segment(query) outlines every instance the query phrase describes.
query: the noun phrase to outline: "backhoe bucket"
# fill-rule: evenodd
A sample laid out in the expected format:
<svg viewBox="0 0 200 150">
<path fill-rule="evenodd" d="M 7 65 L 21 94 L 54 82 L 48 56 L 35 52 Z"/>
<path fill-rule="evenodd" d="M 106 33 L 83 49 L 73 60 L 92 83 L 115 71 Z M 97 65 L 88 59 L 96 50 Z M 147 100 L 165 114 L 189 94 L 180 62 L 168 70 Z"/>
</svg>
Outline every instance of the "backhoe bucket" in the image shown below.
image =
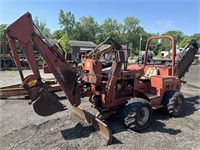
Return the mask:
<svg viewBox="0 0 200 150">
<path fill-rule="evenodd" d="M 85 122 L 90 124 L 103 136 L 106 140 L 106 145 L 108 145 L 112 143 L 112 133 L 109 127 L 103 122 L 90 113 L 79 107 L 73 107 L 72 105 L 72 112 L 73 112 L 79 116 L 83 119 L 84 119 Z"/>
<path fill-rule="evenodd" d="M 66 109 L 65 106 L 60 103 L 50 92 L 43 88 L 42 87 L 39 91 L 39 95 L 37 99 L 33 102 L 33 106 L 34 110 L 38 115 L 43 116 L 48 116 L 53 114 L 59 111 L 62 111 Z"/>
<path fill-rule="evenodd" d="M 42 82 L 41 79 L 36 79 L 34 75 L 28 75 L 24 80 L 22 85 L 24 89 L 26 89 L 28 92 L 28 94 L 32 102 L 34 110 L 38 115 L 43 116 L 48 116 L 53 114 L 59 111 L 61 111 L 65 110 L 64 104 L 63 106 L 56 98 L 55 96 L 50 93 L 47 88 L 48 88 L 48 85 Z"/>
</svg>

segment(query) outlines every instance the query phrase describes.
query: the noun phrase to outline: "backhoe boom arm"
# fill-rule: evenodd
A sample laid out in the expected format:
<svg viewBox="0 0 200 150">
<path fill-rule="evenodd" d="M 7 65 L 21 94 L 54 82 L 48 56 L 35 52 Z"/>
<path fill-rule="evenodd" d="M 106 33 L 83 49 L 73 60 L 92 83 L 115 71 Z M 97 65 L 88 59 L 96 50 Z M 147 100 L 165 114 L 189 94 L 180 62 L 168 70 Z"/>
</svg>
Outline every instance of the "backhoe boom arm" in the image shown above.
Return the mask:
<svg viewBox="0 0 200 150">
<path fill-rule="evenodd" d="M 20 72 L 20 73 L 24 88 L 28 90 L 29 94 L 34 106 L 35 111 L 40 115 L 49 115 L 63 109 L 61 105 L 48 91 L 45 87 L 44 83 L 42 82 L 37 63 L 34 53 L 33 46 L 34 44 L 38 49 L 45 61 L 47 63 L 58 82 L 68 98 L 71 104 L 76 107 L 80 104 L 80 95 L 79 86 L 77 82 L 77 73 L 75 69 L 68 63 L 60 53 L 55 45 L 50 46 L 43 41 L 35 32 L 34 23 L 32 19 L 31 14 L 28 12 L 22 16 L 10 25 L 4 30 L 9 43 L 14 61 Z M 16 46 L 17 41 L 21 47 L 31 69 L 32 69 L 33 75 L 24 78 L 21 67 L 21 65 Z M 53 111 L 49 108 L 44 109 L 48 112 L 41 112 L 44 108 L 42 107 L 48 107 L 52 106 Z M 49 109 L 49 113 L 48 110 Z"/>
</svg>

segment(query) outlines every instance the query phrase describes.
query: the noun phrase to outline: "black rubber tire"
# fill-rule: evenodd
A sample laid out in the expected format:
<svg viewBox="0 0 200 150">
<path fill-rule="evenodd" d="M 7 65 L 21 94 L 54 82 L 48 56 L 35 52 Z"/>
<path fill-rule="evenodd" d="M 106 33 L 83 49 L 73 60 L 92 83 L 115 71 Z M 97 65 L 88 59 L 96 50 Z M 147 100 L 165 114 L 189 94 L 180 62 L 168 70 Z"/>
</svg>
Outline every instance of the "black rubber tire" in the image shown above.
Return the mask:
<svg viewBox="0 0 200 150">
<path fill-rule="evenodd" d="M 163 106 L 162 108 L 163 112 L 173 117 L 177 117 L 180 116 L 183 111 L 184 106 L 185 102 L 184 97 L 181 92 L 179 92 L 169 91 L 165 93 L 163 97 L 163 101 L 162 102 Z"/>
<path fill-rule="evenodd" d="M 135 131 L 141 131 L 145 129 L 149 126 L 152 116 L 153 113 L 152 108 L 149 102 L 148 101 L 141 98 L 131 98 L 125 106 L 123 107 L 122 112 L 122 118 L 126 126 L 127 126 L 131 129 Z M 141 119 L 143 120 L 140 120 Z"/>
</svg>

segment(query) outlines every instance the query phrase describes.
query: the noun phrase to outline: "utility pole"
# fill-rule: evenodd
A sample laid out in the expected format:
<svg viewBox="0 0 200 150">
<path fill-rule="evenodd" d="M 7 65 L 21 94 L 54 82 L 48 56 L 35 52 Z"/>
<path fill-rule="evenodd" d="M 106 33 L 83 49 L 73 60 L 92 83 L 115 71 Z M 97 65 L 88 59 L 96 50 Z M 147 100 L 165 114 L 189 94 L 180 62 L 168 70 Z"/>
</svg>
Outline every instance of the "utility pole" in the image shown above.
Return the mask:
<svg viewBox="0 0 200 150">
<path fill-rule="evenodd" d="M 142 34 L 140 34 L 140 38 L 139 49 L 139 53 L 140 55 L 141 48 L 142 36 Z"/>
</svg>

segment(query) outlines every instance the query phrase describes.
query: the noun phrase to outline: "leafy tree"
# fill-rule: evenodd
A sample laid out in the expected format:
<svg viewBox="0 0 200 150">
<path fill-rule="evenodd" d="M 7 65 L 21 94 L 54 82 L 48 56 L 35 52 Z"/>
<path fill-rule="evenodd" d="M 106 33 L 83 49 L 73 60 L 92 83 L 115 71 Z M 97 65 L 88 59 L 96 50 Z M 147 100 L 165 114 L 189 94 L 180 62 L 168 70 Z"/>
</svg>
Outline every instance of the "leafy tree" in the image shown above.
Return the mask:
<svg viewBox="0 0 200 150">
<path fill-rule="evenodd" d="M 183 40 L 179 43 L 179 47 L 181 48 L 184 48 L 191 39 L 192 38 L 188 36 L 184 36 Z"/>
<path fill-rule="evenodd" d="M 137 28 L 136 29 L 133 34 L 132 41 L 131 41 L 133 45 L 132 47 L 133 51 L 133 53 L 137 55 L 139 52 L 140 51 L 144 51 L 146 46 L 146 43 L 149 37 L 151 37 L 151 34 L 144 31 L 142 27 L 140 26 Z"/>
<path fill-rule="evenodd" d="M 67 34 L 63 31 L 65 30 L 56 30 L 56 32 L 55 30 L 51 36 L 52 39 L 57 39 L 57 40 L 61 38 L 64 34 Z"/>
<path fill-rule="evenodd" d="M 1 24 L 0 27 L 0 41 L 7 41 L 7 39 L 6 39 L 3 29 L 4 31 L 4 27 L 5 29 L 7 25 L 5 24 Z"/>
<path fill-rule="evenodd" d="M 124 33 L 126 34 L 127 38 L 131 38 L 131 36 L 134 30 L 136 29 L 140 22 L 139 19 L 135 18 L 131 16 L 127 16 L 129 17 L 126 17 L 124 21 L 123 32 Z"/>
<path fill-rule="evenodd" d="M 60 8 L 59 19 L 59 23 L 66 33 L 69 38 L 71 39 L 72 35 L 73 37 L 72 32 L 73 34 L 72 30 L 75 25 L 75 18 L 74 14 L 69 11 L 70 12 L 63 13 L 65 12 L 61 9 Z"/>
<path fill-rule="evenodd" d="M 78 33 L 76 38 L 79 40 L 88 41 L 95 41 L 96 35 L 97 34 L 99 29 L 98 26 L 97 22 L 95 22 L 94 18 L 90 16 L 86 17 L 81 17 L 79 22 L 76 23 L 76 33 Z"/>
<path fill-rule="evenodd" d="M 68 37 L 66 34 L 64 34 L 58 43 L 60 43 L 57 45 L 59 46 L 59 44 L 62 46 L 61 47 L 62 51 L 63 50 L 65 57 L 66 58 L 67 57 L 67 53 L 71 53 L 72 48 L 69 42 L 69 38 Z"/>
<path fill-rule="evenodd" d="M 84 33 L 82 29 L 82 27 L 80 23 L 81 22 L 76 22 L 74 28 L 72 29 L 73 35 L 72 34 L 70 39 L 76 40 L 80 40 L 83 38 L 80 36 L 84 36 L 83 33 Z"/>
<path fill-rule="evenodd" d="M 75 21 L 75 17 L 73 13 L 69 12 L 64 12 L 61 8 L 59 15 L 59 23 L 63 29 L 59 30 L 58 30 L 53 33 L 52 38 L 60 39 L 66 32 L 68 38 L 71 39 L 77 40 L 92 41 L 98 44 L 99 43 L 103 41 L 108 37 L 111 37 L 121 44 L 125 44 L 125 41 L 129 41 L 131 47 L 134 51 L 133 52 L 137 54 L 139 49 L 144 50 L 145 48 L 146 42 L 149 37 L 153 35 L 144 31 L 143 27 L 139 26 L 140 21 L 139 19 L 132 16 L 129 16 L 125 18 L 123 24 L 118 23 L 116 19 L 108 18 L 104 20 L 103 24 L 99 25 L 96 22 L 92 16 L 85 17 L 81 17 L 79 21 L 77 22 Z M 184 37 L 183 32 L 174 30 L 172 30 L 162 34 L 163 35 L 170 35 L 175 37 L 177 44 L 180 47 L 184 47 L 190 39 L 196 39 L 199 44 L 200 42 L 200 33 L 197 33 L 189 37 L 190 36 L 185 36 Z M 170 41 L 164 41 L 162 42 L 166 45 L 165 46 L 169 47 L 171 46 Z M 153 44 L 157 44 L 156 42 Z"/>
<path fill-rule="evenodd" d="M 107 18 L 109 19 L 106 19 L 102 25 L 100 27 L 101 34 L 99 36 L 99 41 L 103 41 L 104 40 L 108 37 L 111 37 L 120 43 L 122 43 L 123 39 L 122 38 L 122 26 L 120 23 L 119 25 L 116 19 Z"/>
<path fill-rule="evenodd" d="M 38 17 L 35 17 L 34 20 L 35 23 L 46 37 L 49 38 L 50 38 L 51 35 L 50 30 L 50 29 L 46 27 L 46 23 L 43 21 L 39 21 Z M 36 32 L 39 36 L 43 38 L 43 36 L 37 29 Z"/>
<path fill-rule="evenodd" d="M 139 50 L 144 50 L 145 48 L 146 42 L 148 37 L 149 39 L 150 35 L 151 34 L 146 33 L 142 27 L 140 26 L 139 25 L 140 21 L 139 19 L 132 16 L 129 16 L 125 18 L 123 28 L 123 37 L 130 42 L 132 49 L 134 54 L 138 54 Z"/>
<path fill-rule="evenodd" d="M 198 43 L 199 45 L 200 43 L 200 33 L 196 33 L 196 34 L 191 35 L 191 39 L 195 39 Z"/>
<path fill-rule="evenodd" d="M 173 31 L 168 31 L 168 32 L 161 34 L 164 35 L 169 35 L 173 36 L 176 40 L 176 44 L 179 45 L 179 44 L 183 39 L 183 32 L 179 31 L 177 31 L 171 30 Z"/>
<path fill-rule="evenodd" d="M 141 36 L 137 39 L 141 40 L 141 50 L 144 51 L 146 46 L 146 43 L 148 39 L 149 38 L 153 35 L 149 33 L 148 33 L 145 31 L 144 30 L 140 25 L 136 30 L 135 33 L 136 35 L 140 35 Z M 136 47 L 137 49 L 137 45 L 139 42 L 136 43 Z M 140 47 L 139 45 L 138 47 Z"/>
</svg>

